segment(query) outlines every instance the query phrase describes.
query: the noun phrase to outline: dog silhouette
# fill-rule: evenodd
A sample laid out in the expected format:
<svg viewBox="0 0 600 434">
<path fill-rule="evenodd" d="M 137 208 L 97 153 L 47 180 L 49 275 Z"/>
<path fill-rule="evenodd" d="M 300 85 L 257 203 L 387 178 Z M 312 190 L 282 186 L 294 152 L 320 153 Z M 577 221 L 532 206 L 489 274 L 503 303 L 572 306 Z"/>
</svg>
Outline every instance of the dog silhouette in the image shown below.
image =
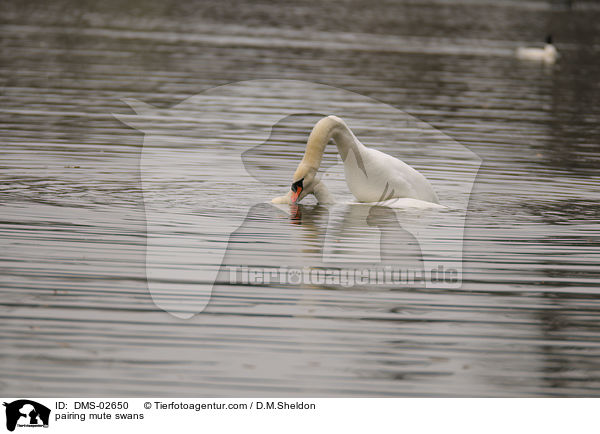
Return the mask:
<svg viewBox="0 0 600 434">
<path fill-rule="evenodd" d="M 49 424 L 50 409 L 34 401 L 28 400 L 17 400 L 10 403 L 6 403 L 2 404 L 6 407 L 6 426 L 9 431 L 14 431 L 17 423 L 22 416 L 29 417 L 29 424 L 34 425 L 38 425 L 38 416 L 42 421 L 43 425 L 46 426 Z M 20 412 L 25 408 L 25 413 Z"/>
</svg>

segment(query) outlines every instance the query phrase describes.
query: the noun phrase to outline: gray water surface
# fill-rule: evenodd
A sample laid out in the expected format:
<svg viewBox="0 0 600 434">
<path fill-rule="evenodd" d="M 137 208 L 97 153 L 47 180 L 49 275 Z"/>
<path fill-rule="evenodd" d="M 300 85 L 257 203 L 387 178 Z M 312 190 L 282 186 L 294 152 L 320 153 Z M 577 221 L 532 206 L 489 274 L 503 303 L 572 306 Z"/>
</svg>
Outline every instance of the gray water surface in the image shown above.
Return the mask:
<svg viewBox="0 0 600 434">
<path fill-rule="evenodd" d="M 376 6 L 363 0 L 329 3 L 307 0 L 278 6 L 270 2 L 64 2 L 5 1 L 0 4 L 0 289 L 1 395 L 13 396 L 600 396 L 600 93 L 600 7 L 593 2 L 576 1 L 572 10 L 557 1 L 468 1 L 384 2 Z M 412 286 L 350 288 L 340 285 L 254 285 L 228 282 L 222 273 L 206 310 L 188 320 L 178 319 L 155 306 L 149 293 L 145 266 L 146 224 L 140 169 L 143 134 L 119 121 L 113 114 L 133 115 L 124 98 L 133 98 L 166 110 L 214 86 L 251 79 L 294 79 L 334 86 L 382 101 L 428 123 L 479 155 L 483 161 L 468 204 L 461 289 Z M 307 202 L 291 215 L 262 202 L 285 192 L 311 126 L 319 116 L 315 114 L 286 119 L 260 152 L 246 154 L 248 178 L 230 179 L 229 208 L 218 211 L 244 218 L 232 237 L 224 264 L 312 264 L 320 258 L 332 209 Z M 381 209 L 369 217 L 358 207 L 334 215 L 346 230 L 347 250 L 368 252 L 372 245 L 363 243 L 398 218 Z M 250 97 L 242 126 L 223 115 L 213 121 L 229 132 L 228 143 L 244 143 L 251 125 L 261 125 L 264 114 L 285 110 L 289 101 Z M 451 202 L 454 167 L 438 165 L 428 148 L 403 149 L 412 164 L 450 192 L 440 200 Z M 553 66 L 515 59 L 515 47 L 535 44 L 552 31 L 562 58 Z M 386 129 L 359 127 L 355 133 L 364 141 L 390 153 L 394 146 Z M 396 233 L 380 252 L 396 258 L 417 247 L 407 234 Z M 179 200 L 194 202 L 199 184 L 173 185 Z M 207 135 L 198 138 L 205 150 L 218 157 L 226 146 Z M 155 150 L 157 155 L 184 144 L 176 134 Z M 351 198 L 336 172 L 329 181 L 337 195 Z M 174 229 L 193 224 L 196 212 L 178 214 Z M 428 213 L 447 226 L 456 209 Z M 226 176 L 226 168 L 202 167 L 204 176 Z M 325 164 L 336 165 L 335 147 L 327 148 Z M 251 187 L 257 196 L 252 208 L 244 202 Z M 198 227 L 190 236 L 206 233 Z"/>
</svg>

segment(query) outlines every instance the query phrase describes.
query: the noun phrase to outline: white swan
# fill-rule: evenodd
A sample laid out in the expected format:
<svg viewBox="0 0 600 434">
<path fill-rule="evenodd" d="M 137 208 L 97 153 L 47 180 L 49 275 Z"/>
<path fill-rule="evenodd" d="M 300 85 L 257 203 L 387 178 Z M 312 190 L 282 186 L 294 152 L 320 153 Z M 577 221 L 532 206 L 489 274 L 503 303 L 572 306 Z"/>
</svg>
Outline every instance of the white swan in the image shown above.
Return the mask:
<svg viewBox="0 0 600 434">
<path fill-rule="evenodd" d="M 325 147 L 332 138 L 343 161 L 346 181 L 350 190 L 358 201 L 367 203 L 387 201 L 394 198 L 409 198 L 438 204 L 438 198 L 428 180 L 419 172 L 402 161 L 375 149 L 365 147 L 355 136 L 343 120 L 336 116 L 329 116 L 320 120 L 314 127 L 309 137 L 304 156 L 293 176 L 291 189 L 286 195 L 273 199 L 272 203 L 284 203 L 295 204 L 309 194 L 314 194 L 320 203 L 331 203 L 335 201 L 316 174 L 320 166 Z"/>
<path fill-rule="evenodd" d="M 539 48 L 519 47 L 516 53 L 518 58 L 523 59 L 541 61 L 549 63 L 554 63 L 558 57 L 558 53 L 555 47 L 552 42 L 552 36 L 548 35 L 546 38 L 546 43 L 544 48 Z"/>
</svg>

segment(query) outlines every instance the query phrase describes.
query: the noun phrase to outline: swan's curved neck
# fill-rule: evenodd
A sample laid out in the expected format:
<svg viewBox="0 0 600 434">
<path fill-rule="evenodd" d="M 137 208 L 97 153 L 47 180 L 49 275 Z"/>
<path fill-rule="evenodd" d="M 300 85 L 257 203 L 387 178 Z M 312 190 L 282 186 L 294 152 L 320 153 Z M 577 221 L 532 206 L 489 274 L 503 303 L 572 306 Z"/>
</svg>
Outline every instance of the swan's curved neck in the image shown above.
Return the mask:
<svg viewBox="0 0 600 434">
<path fill-rule="evenodd" d="M 333 139 L 337 147 L 342 160 L 346 161 L 347 154 L 350 150 L 354 151 L 356 156 L 360 155 L 360 150 L 363 146 L 342 119 L 335 116 L 329 116 L 320 120 L 314 127 L 309 137 L 304 156 L 297 170 L 298 171 L 318 170 L 320 166 L 325 148 L 329 141 Z"/>
</svg>

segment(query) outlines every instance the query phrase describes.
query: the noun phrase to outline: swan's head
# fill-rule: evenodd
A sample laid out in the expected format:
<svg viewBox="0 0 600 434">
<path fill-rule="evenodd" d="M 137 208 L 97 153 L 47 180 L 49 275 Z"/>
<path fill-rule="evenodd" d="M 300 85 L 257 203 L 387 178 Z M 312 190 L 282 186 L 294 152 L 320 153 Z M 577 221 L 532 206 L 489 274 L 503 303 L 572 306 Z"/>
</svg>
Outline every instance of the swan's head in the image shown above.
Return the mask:
<svg viewBox="0 0 600 434">
<path fill-rule="evenodd" d="M 301 179 L 292 183 L 291 188 L 291 194 L 290 199 L 292 203 L 293 204 L 297 203 L 300 199 L 300 196 L 304 197 L 306 194 L 304 187 L 304 178 Z"/>
<path fill-rule="evenodd" d="M 317 171 L 313 167 L 306 168 L 301 165 L 295 172 L 292 184 L 290 188 L 291 193 L 290 198 L 290 202 L 293 204 L 297 203 L 310 194 L 314 194 L 315 186 L 318 182 L 316 175 Z"/>
<path fill-rule="evenodd" d="M 306 169 L 300 167 L 294 175 L 292 184 L 288 193 L 284 196 L 278 197 L 272 200 L 273 203 L 282 203 L 295 204 L 301 201 L 305 197 L 310 194 L 315 194 L 315 188 L 319 182 L 316 176 L 316 170 L 312 168 Z"/>
</svg>

